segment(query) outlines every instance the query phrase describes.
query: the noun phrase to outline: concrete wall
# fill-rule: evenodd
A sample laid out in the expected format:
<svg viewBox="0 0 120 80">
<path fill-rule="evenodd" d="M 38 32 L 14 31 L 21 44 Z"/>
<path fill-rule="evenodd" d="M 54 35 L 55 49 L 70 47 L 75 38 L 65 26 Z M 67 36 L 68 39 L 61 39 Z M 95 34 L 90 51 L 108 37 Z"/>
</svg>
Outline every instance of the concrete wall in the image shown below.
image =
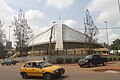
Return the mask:
<svg viewBox="0 0 120 80">
<path fill-rule="evenodd" d="M 23 62 L 35 60 L 43 60 L 44 57 L 47 62 L 49 59 L 54 63 L 56 62 L 56 58 L 61 57 L 64 59 L 67 57 L 73 58 L 78 57 L 79 58 L 83 58 L 84 56 L 70 55 L 54 55 L 50 56 L 46 55 L 48 56 L 40 56 L 26 57 L 21 57 L 15 58 L 13 59 L 21 62 Z"/>
<path fill-rule="evenodd" d="M 66 57 L 75 58 L 75 57 L 82 58 L 85 56 L 82 56 L 78 55 L 80 56 L 76 55 L 54 55 L 50 56 L 46 55 L 47 56 L 38 56 L 26 57 L 22 57 L 12 58 L 15 60 L 22 62 L 30 61 L 35 60 L 43 60 L 44 57 L 46 61 L 52 60 L 51 61 L 51 62 L 56 63 L 56 58 L 61 57 L 65 60 Z M 2 61 L 1 59 L 0 62 Z"/>
</svg>

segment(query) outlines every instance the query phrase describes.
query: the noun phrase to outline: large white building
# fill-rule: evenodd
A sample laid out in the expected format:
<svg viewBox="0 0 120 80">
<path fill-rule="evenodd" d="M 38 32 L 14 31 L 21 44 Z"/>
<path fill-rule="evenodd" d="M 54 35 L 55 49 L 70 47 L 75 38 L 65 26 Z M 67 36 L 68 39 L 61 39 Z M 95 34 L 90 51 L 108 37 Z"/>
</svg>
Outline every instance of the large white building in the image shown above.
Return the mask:
<svg viewBox="0 0 120 80">
<path fill-rule="evenodd" d="M 27 49 L 29 50 L 33 50 L 33 46 L 34 48 L 34 50 L 49 49 L 50 37 L 51 39 L 51 48 L 55 50 L 71 49 L 78 48 L 83 48 L 87 47 L 96 48 L 103 48 L 103 46 L 99 44 L 94 40 L 90 38 L 90 37 L 85 34 L 75 30 L 66 25 L 61 23 L 62 22 L 58 22 L 49 29 L 42 33 L 36 36 L 32 39 L 29 42 Z"/>
</svg>

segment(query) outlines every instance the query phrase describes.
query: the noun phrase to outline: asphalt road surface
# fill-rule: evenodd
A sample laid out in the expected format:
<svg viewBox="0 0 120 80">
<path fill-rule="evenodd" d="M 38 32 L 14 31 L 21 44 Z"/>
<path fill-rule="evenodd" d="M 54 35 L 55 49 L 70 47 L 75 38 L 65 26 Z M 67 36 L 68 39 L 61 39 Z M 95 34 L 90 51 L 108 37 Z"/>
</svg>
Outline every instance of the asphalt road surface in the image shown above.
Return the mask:
<svg viewBox="0 0 120 80">
<path fill-rule="evenodd" d="M 80 68 L 77 64 L 75 65 L 61 65 L 65 68 L 66 72 L 63 76 L 62 76 L 54 80 L 120 80 L 120 73 L 111 73 L 97 72 L 92 71 L 93 67 L 92 69 L 88 68 Z M 0 64 L 0 80 L 45 80 L 42 78 L 36 78 L 32 77 L 28 79 L 22 79 L 22 78 L 19 73 L 20 65 L 21 67 L 22 63 L 18 63 L 18 64 L 14 66 L 15 65 L 7 66 L 1 66 Z"/>
</svg>

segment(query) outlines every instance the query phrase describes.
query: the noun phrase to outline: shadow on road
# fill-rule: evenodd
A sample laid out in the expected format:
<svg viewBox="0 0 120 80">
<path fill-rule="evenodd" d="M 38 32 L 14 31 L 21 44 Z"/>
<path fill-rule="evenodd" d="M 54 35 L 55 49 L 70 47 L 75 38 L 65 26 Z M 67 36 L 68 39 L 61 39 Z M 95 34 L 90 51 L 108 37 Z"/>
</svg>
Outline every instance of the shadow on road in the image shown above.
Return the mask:
<svg viewBox="0 0 120 80">
<path fill-rule="evenodd" d="M 42 77 L 30 77 L 26 80 L 32 80 L 30 79 L 39 80 L 46 80 Z M 61 76 L 54 79 L 52 80 L 65 80 L 65 78 L 69 77 L 66 75 L 63 76 Z"/>
<path fill-rule="evenodd" d="M 64 80 L 68 77 L 70 76 L 65 75 L 63 76 L 61 76 L 53 80 Z"/>
</svg>

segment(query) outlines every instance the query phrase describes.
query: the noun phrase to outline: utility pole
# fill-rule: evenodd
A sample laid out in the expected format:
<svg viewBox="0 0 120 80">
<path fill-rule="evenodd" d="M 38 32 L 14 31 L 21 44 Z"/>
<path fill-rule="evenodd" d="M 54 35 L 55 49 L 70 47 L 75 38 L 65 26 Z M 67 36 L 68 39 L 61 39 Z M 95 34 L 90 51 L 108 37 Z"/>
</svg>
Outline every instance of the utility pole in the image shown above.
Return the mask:
<svg viewBox="0 0 120 80">
<path fill-rule="evenodd" d="M 13 26 L 9 26 L 9 43 L 10 41 L 10 28 Z"/>
<path fill-rule="evenodd" d="M 32 57 L 34 54 L 34 34 L 33 32 L 33 36 L 32 45 Z"/>
<path fill-rule="evenodd" d="M 104 22 L 106 25 L 106 33 L 107 43 L 108 53 L 109 55 L 109 45 L 108 36 L 107 25 L 107 21 L 104 21 Z"/>
<path fill-rule="evenodd" d="M 120 1 L 118 0 L 118 2 L 119 12 L 120 14 Z"/>
<path fill-rule="evenodd" d="M 49 42 L 48 55 L 48 61 L 51 62 L 51 54 L 52 56 L 51 49 L 51 43 L 53 30 L 53 25 L 50 30 L 51 30 L 50 37 L 49 38 Z"/>
<path fill-rule="evenodd" d="M 51 43 L 53 30 L 53 26 L 52 25 L 51 30 L 49 41 L 49 46 L 48 55 L 51 55 Z"/>
<path fill-rule="evenodd" d="M 109 45 L 108 39 L 108 35 L 107 26 L 107 21 L 104 21 L 104 22 L 106 25 L 106 32 L 107 44 Z"/>
<path fill-rule="evenodd" d="M 53 28 L 57 25 L 55 23 L 57 22 L 53 22 L 53 25 L 50 30 L 51 30 L 51 31 L 49 39 L 49 43 L 48 56 L 48 61 L 51 61 L 51 54 L 52 56 L 51 47 L 51 43 L 53 31 Z"/>
</svg>

